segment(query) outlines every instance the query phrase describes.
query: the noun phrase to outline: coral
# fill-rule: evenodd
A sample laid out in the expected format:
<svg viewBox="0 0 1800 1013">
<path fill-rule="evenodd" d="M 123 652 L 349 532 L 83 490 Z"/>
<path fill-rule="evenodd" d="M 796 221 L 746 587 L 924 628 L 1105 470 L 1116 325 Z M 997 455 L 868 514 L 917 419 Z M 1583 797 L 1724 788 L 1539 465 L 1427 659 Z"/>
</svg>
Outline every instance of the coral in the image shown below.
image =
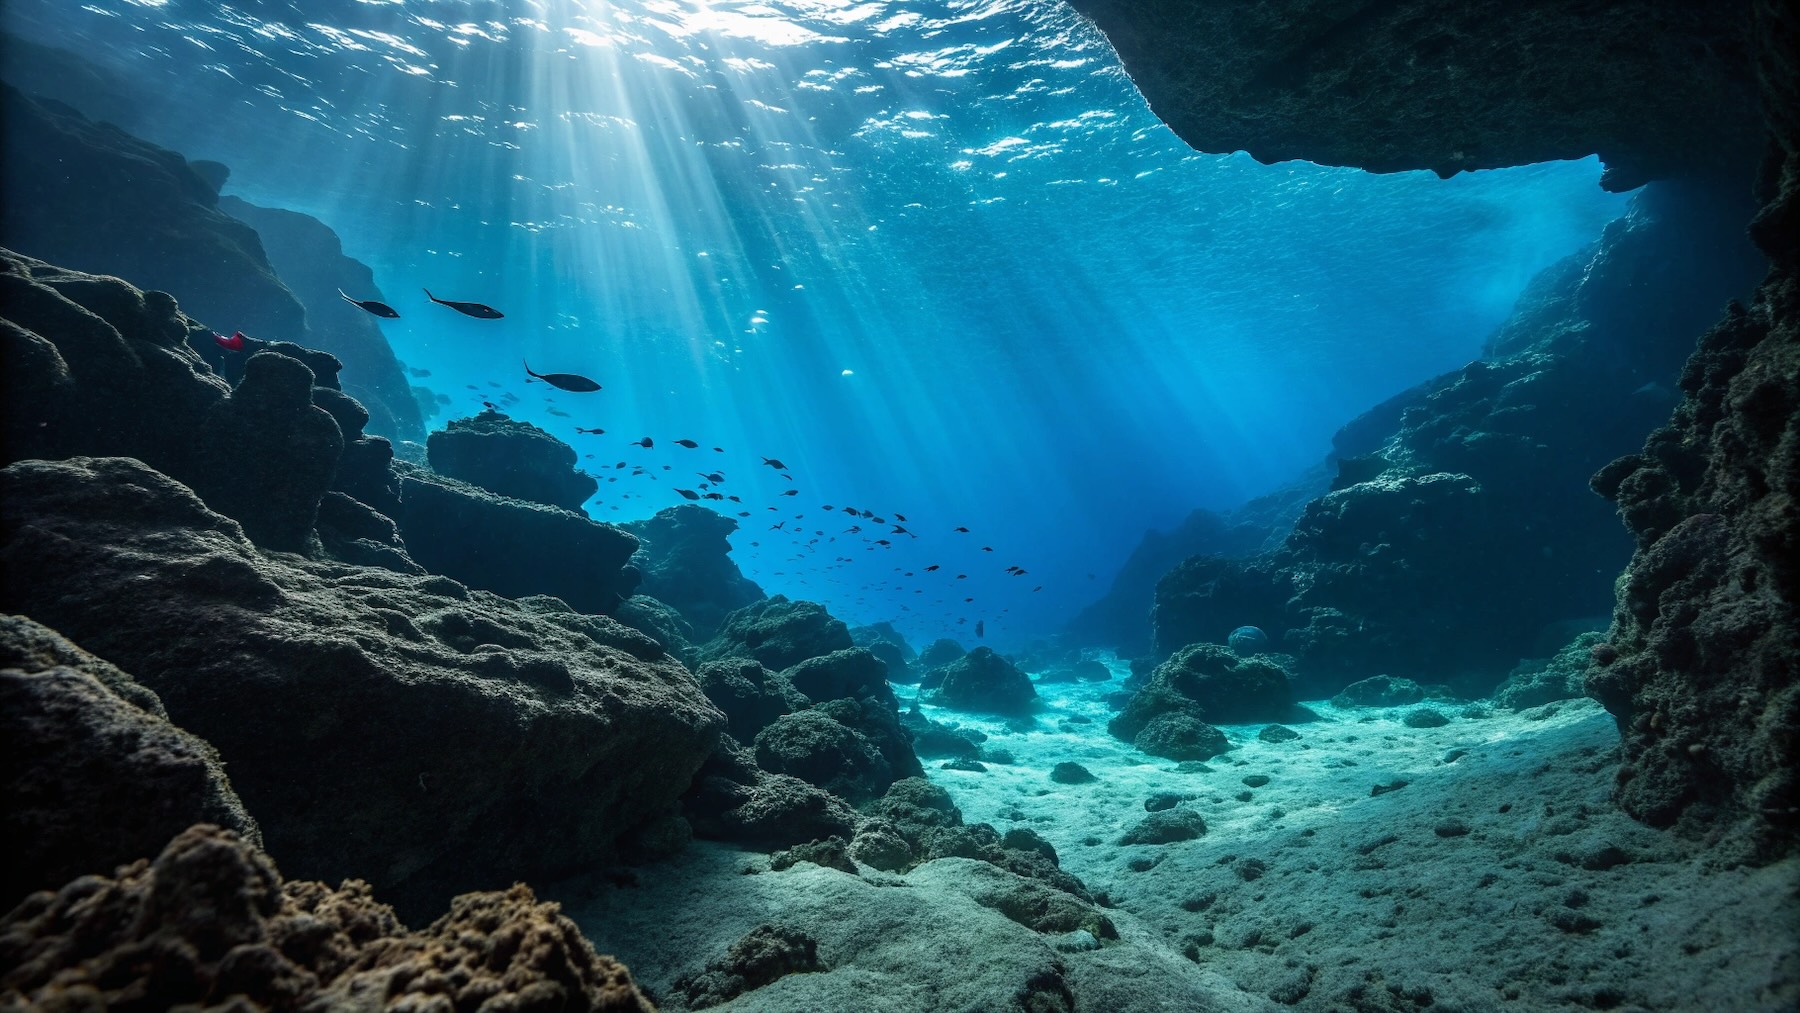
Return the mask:
<svg viewBox="0 0 1800 1013">
<path fill-rule="evenodd" d="M 0 471 L 0 608 L 22 611 L 118 664 L 160 695 L 173 721 L 217 746 L 269 846 L 301 876 L 368 878 L 406 910 L 440 906 L 453 893 L 520 877 L 560 875 L 605 859 L 621 835 L 665 812 L 712 749 L 725 722 L 686 672 L 645 637 L 606 618 L 536 611 L 440 577 L 258 553 L 236 523 L 207 509 L 189 490 L 134 460 L 77 458 L 61 462 L 20 462 Z"/>
<path fill-rule="evenodd" d="M 0 1002 L 27 1009 L 136 1008 L 443 1010 L 448 1011 L 551 1009 L 595 1013 L 655 1013 L 622 964 L 596 953 L 572 922 L 520 884 L 506 891 L 458 896 L 444 915 L 422 932 L 412 932 L 357 879 L 334 889 L 318 882 L 284 881 L 268 857 L 230 831 L 199 824 L 178 834 L 157 857 L 121 867 L 113 878 L 82 876 L 56 892 L 39 892 L 0 919 Z"/>
</svg>

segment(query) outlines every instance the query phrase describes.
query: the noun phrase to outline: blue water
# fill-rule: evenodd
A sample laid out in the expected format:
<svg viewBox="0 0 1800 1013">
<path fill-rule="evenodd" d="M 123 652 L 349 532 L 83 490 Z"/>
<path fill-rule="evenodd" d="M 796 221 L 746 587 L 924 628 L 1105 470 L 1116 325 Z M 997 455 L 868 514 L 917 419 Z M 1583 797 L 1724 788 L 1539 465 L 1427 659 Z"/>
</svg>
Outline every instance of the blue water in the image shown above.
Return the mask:
<svg viewBox="0 0 1800 1013">
<path fill-rule="evenodd" d="M 645 462 L 653 475 L 606 484 L 588 512 L 606 521 L 641 517 L 673 503 L 693 472 L 720 469 L 750 515 L 734 539 L 739 564 L 769 591 L 822 600 L 850 622 L 886 619 L 927 640 L 978 618 L 1001 644 L 1051 630 L 1097 594 L 1146 528 L 1170 526 L 1196 506 L 1228 507 L 1282 483 L 1323 456 L 1334 428 L 1391 394 L 1472 359 L 1532 273 L 1594 239 L 1623 201 L 1598 189 L 1595 159 L 1457 176 L 1389 175 L 1193 152 L 1147 110 L 1098 32 L 1055 3 L 407 2 L 202 3 L 179 0 L 10 0 L 3 25 L 30 40 L 76 49 L 137 85 L 153 141 L 232 166 L 227 193 L 312 214 L 333 227 L 404 315 L 383 325 L 399 356 L 454 402 L 432 424 L 475 412 L 498 380 L 522 399 L 513 413 L 569 440 L 594 468 Z M 539 370 L 587 373 L 605 385 L 600 394 L 554 394 L 522 383 L 521 358 Z M 422 302 L 419 288 L 504 309 L 505 321 L 470 320 Z M 822 504 L 873 510 L 889 524 L 853 523 Z M 758 462 L 764 455 L 787 463 L 792 483 Z M 902 513 L 915 538 L 886 531 Z"/>
</svg>

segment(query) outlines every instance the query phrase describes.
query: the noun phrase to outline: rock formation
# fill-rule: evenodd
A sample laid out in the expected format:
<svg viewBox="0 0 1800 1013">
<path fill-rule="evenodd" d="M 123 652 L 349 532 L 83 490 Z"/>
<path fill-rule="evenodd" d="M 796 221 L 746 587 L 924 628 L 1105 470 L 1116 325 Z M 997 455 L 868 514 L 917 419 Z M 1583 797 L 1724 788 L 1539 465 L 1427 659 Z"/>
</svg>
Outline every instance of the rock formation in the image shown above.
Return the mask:
<svg viewBox="0 0 1800 1013">
<path fill-rule="evenodd" d="M 622 964 L 595 951 L 573 922 L 521 884 L 504 891 L 460 896 L 425 931 L 409 931 L 390 907 L 375 900 L 367 884 L 352 878 L 335 889 L 319 882 L 285 880 L 268 857 L 237 835 L 206 824 L 178 833 L 156 857 L 121 866 L 114 875 L 85 875 L 54 892 L 38 892 L 0 919 L 0 995 L 23 1009 L 160 1009 L 559 1010 L 592 1013 L 655 1013 Z"/>
<path fill-rule="evenodd" d="M 427 440 L 428 459 L 433 472 L 477 486 L 499 496 L 539 503 L 578 513 L 598 488 L 598 481 L 576 467 L 577 455 L 570 446 L 535 425 L 514 420 L 492 408 L 470 418 L 451 420 L 444 429 L 433 431 Z"/>
<path fill-rule="evenodd" d="M 172 721 L 216 745 L 270 849 L 300 875 L 368 878 L 407 910 L 437 909 L 455 892 L 571 872 L 607 858 L 623 836 L 664 816 L 712 748 L 725 721 L 684 669 L 647 638 L 606 618 L 538 611 L 439 577 L 259 553 L 235 522 L 210 510 L 186 488 L 134 460 L 76 458 L 60 462 L 24 461 L 0 471 L 0 608 L 25 613 L 117 664 L 160 695 Z"/>
<path fill-rule="evenodd" d="M 1609 168 L 1603 186 L 1623 192 L 1654 178 L 1737 169 L 1759 149 L 1762 131 L 1748 46 L 1751 5 L 1743 0 L 1681 0 L 1588 4 L 1470 0 L 1450 10 L 1428 0 L 1359 3 L 1352 0 L 1308 0 L 1279 4 L 1217 4 L 1202 0 L 1074 0 L 1073 6 L 1104 31 L 1154 112 L 1198 151 L 1246 151 L 1263 162 L 1298 159 L 1383 172 L 1426 168 L 1439 174 L 1599 155 Z"/>
<path fill-rule="evenodd" d="M 641 540 L 632 562 L 643 575 L 642 592 L 675 608 L 690 625 L 698 639 L 711 639 L 729 613 L 763 599 L 762 588 L 744 576 L 730 556 L 731 547 L 727 539 L 739 527 L 736 520 L 699 505 L 684 504 L 660 510 L 650 518 L 621 525 Z"/>
</svg>

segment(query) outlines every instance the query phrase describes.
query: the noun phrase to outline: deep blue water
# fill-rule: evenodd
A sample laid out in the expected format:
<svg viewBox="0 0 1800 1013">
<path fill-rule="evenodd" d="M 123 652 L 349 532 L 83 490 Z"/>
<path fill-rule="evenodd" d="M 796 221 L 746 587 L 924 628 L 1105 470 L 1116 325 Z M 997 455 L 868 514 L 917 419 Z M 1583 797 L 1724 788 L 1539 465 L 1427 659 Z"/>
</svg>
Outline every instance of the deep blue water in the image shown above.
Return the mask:
<svg viewBox="0 0 1800 1013">
<path fill-rule="evenodd" d="M 4 26 L 32 40 L 75 49 L 136 83 L 158 143 L 233 167 L 227 193 L 312 214 L 335 228 L 405 316 L 384 326 L 400 357 L 454 402 L 433 424 L 478 410 L 496 380 L 521 399 L 513 413 L 569 440 L 593 467 L 648 463 L 651 475 L 604 484 L 591 515 L 626 520 L 675 503 L 694 472 L 722 469 L 750 515 L 734 540 L 740 565 L 769 591 L 822 600 L 851 622 L 890 619 L 925 639 L 980 618 L 1001 643 L 1051 629 L 1100 592 L 1145 528 L 1170 526 L 1196 506 L 1228 507 L 1280 484 L 1324 456 L 1332 430 L 1384 397 L 1473 358 L 1532 273 L 1592 240 L 1624 203 L 1598 189 L 1596 160 L 1436 178 L 1196 154 L 1153 117 L 1096 31 L 1059 3 L 334 2 L 216 4 L 170 0 L 10 0 Z M 537 369 L 590 374 L 604 391 L 550 396 L 522 383 L 521 358 Z M 419 288 L 502 307 L 505 321 L 474 321 L 422 302 Z M 823 504 L 871 509 L 889 522 L 849 521 Z M 793 482 L 758 463 L 763 455 L 785 462 Z M 916 538 L 888 531 L 901 513 Z"/>
</svg>

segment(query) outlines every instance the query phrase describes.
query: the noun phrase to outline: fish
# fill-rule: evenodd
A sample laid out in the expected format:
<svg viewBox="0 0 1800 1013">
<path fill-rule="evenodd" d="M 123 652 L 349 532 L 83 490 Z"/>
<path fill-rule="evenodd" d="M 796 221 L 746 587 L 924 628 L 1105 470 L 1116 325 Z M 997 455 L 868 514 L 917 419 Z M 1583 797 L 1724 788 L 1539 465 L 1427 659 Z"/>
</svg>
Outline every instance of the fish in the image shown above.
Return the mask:
<svg viewBox="0 0 1800 1013">
<path fill-rule="evenodd" d="M 586 377 L 577 374 L 563 373 L 539 374 L 532 371 L 527 362 L 522 361 L 529 376 L 539 379 L 558 389 L 570 392 L 594 392 L 602 389 L 600 384 Z"/>
<path fill-rule="evenodd" d="M 568 413 L 554 407 L 546 409 L 546 413 L 550 415 L 565 418 L 571 417 Z"/>
<path fill-rule="evenodd" d="M 736 495 L 730 495 L 726 497 L 732 502 L 737 503 L 741 503 L 742 501 L 740 497 Z"/>
<path fill-rule="evenodd" d="M 699 493 L 692 490 L 678 488 L 675 490 L 678 494 L 691 501 L 695 501 L 701 498 Z"/>
<path fill-rule="evenodd" d="M 672 442 L 678 445 L 690 449 L 696 449 L 699 445 L 697 442 L 690 439 L 679 439 Z"/>
<path fill-rule="evenodd" d="M 718 471 L 713 473 L 695 473 L 700 477 L 704 478 L 711 482 L 718 483 L 725 481 L 723 474 Z"/>
<path fill-rule="evenodd" d="M 451 308 L 456 311 L 472 317 L 483 319 L 499 319 L 504 316 L 500 311 L 481 303 L 467 302 L 440 299 L 431 294 L 428 289 L 424 289 L 425 293 L 431 301 Z"/>
<path fill-rule="evenodd" d="M 748 511 L 739 511 L 736 516 L 742 517 L 746 517 L 751 516 L 751 513 Z"/>
<path fill-rule="evenodd" d="M 340 287 L 339 294 L 343 299 L 373 315 L 383 318 L 392 319 L 398 319 L 400 314 L 389 305 L 375 300 L 358 300 L 347 295 Z"/>
<path fill-rule="evenodd" d="M 934 572 L 940 569 L 942 567 L 937 564 L 933 564 L 924 568 L 925 572 Z"/>
<path fill-rule="evenodd" d="M 631 445 L 639 446 L 646 449 L 654 448 L 654 440 L 647 436 L 640 440 L 632 443 Z"/>
<path fill-rule="evenodd" d="M 763 464 L 767 465 L 779 471 L 785 471 L 788 467 L 779 460 L 765 457 L 761 459 Z"/>
<path fill-rule="evenodd" d="M 962 533 L 969 533 L 969 529 L 965 526 L 959 526 L 954 529 L 955 532 Z"/>
<path fill-rule="evenodd" d="M 988 552 L 992 552 L 995 550 L 990 546 L 982 546 L 981 551 Z"/>
<path fill-rule="evenodd" d="M 900 525 L 895 525 L 890 533 L 897 534 L 905 534 L 910 535 L 913 534 L 904 527 Z"/>
<path fill-rule="evenodd" d="M 724 448 L 715 446 L 711 449 L 715 452 L 724 453 Z"/>
<path fill-rule="evenodd" d="M 902 523 L 908 523 L 907 517 L 903 514 L 896 512 L 894 515 L 897 520 Z"/>
<path fill-rule="evenodd" d="M 485 408 L 491 411 L 498 411 L 499 409 L 497 405 L 492 402 L 484 400 L 482 403 Z"/>
<path fill-rule="evenodd" d="M 724 498 L 722 494 L 715 492 L 709 492 L 704 495 L 704 499 L 715 501 L 722 501 Z"/>
<path fill-rule="evenodd" d="M 241 331 L 236 331 L 229 337 L 215 333 L 213 337 L 218 346 L 228 351 L 245 351 L 247 336 Z"/>
<path fill-rule="evenodd" d="M 579 434 L 600 435 L 604 435 L 606 431 L 602 428 L 590 428 L 576 427 L 575 431 Z"/>
<path fill-rule="evenodd" d="M 781 495 L 786 496 L 797 496 L 800 492 L 796 489 L 789 489 L 784 491 Z"/>
</svg>

